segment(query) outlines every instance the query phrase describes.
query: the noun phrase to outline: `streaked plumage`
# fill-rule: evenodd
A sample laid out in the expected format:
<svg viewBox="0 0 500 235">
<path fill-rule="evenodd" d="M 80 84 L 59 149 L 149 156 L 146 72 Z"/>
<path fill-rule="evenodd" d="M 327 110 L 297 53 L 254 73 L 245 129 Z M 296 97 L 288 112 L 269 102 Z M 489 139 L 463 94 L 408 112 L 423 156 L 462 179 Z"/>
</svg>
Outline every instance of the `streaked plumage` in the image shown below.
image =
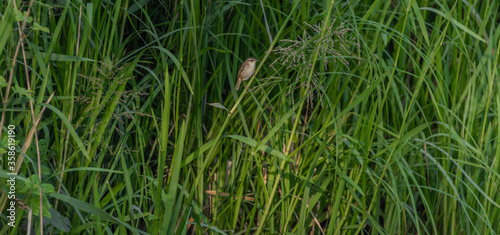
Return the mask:
<svg viewBox="0 0 500 235">
<path fill-rule="evenodd" d="M 237 79 L 237 83 L 235 87 L 236 92 L 237 91 L 242 81 L 247 80 L 252 76 L 255 71 L 255 67 L 256 63 L 258 60 L 252 57 L 249 57 L 243 62 L 239 70 Z"/>
</svg>

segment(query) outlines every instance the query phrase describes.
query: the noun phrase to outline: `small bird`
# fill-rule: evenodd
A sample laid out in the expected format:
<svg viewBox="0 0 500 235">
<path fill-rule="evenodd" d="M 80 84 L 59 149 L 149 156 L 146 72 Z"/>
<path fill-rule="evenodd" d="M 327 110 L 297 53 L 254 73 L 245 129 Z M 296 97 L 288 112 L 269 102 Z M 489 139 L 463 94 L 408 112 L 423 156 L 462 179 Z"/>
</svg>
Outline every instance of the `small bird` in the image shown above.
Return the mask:
<svg viewBox="0 0 500 235">
<path fill-rule="evenodd" d="M 237 83 L 235 89 L 237 91 L 242 81 L 247 80 L 252 76 L 255 71 L 255 67 L 256 63 L 258 60 L 252 57 L 249 57 L 243 62 L 239 70 L 237 79 Z"/>
</svg>

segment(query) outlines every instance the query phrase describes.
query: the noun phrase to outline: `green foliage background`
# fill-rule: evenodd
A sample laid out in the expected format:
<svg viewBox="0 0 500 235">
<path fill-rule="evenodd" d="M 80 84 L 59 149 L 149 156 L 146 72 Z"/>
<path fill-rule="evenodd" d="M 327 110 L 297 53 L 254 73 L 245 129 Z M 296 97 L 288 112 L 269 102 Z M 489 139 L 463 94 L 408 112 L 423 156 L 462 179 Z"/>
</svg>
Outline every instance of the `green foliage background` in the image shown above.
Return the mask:
<svg viewBox="0 0 500 235">
<path fill-rule="evenodd" d="M 499 126 L 500 104 L 499 85 L 500 1 L 380 1 L 357 0 L 347 1 L 175 1 L 134 0 L 102 1 L 24 1 L 2 0 L 0 6 L 0 78 L 2 109 L 0 192 L 0 234 L 193 234 L 500 234 L 500 153 Z M 7 158 L 7 125 L 16 126 L 16 228 L 9 227 L 6 213 L 9 164 Z M 244 59 L 251 56 L 259 59 L 256 75 L 244 84 L 249 88 L 234 91 L 238 69 Z"/>
</svg>

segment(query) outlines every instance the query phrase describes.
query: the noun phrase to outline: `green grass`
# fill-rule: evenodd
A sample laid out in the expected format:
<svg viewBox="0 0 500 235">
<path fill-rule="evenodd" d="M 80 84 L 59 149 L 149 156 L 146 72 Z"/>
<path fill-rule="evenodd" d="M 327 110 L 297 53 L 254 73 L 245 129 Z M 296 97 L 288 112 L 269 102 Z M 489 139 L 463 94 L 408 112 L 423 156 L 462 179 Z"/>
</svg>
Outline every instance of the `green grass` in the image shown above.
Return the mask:
<svg viewBox="0 0 500 235">
<path fill-rule="evenodd" d="M 500 139 L 499 117 L 500 1 L 237 1 L 61 1 L 24 3 L 2 0 L 0 6 L 0 94 L 3 102 L 0 159 L 0 234 L 248 234 L 500 234 Z M 16 166 L 16 227 L 8 226 L 7 207 L 9 203 L 8 125 L 15 125 Z M 248 88 L 234 91 L 239 65 L 249 56 L 259 59 L 254 77 L 244 83 Z"/>
</svg>

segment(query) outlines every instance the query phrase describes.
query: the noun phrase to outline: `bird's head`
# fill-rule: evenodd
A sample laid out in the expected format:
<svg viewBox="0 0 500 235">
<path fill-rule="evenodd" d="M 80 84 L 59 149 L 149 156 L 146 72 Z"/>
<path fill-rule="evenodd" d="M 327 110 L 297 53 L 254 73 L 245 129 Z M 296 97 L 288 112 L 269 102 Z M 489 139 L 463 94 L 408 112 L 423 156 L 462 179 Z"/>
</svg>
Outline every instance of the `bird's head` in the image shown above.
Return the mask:
<svg viewBox="0 0 500 235">
<path fill-rule="evenodd" d="M 258 61 L 257 59 L 253 57 L 250 57 L 245 60 L 250 63 L 254 63 Z"/>
</svg>

